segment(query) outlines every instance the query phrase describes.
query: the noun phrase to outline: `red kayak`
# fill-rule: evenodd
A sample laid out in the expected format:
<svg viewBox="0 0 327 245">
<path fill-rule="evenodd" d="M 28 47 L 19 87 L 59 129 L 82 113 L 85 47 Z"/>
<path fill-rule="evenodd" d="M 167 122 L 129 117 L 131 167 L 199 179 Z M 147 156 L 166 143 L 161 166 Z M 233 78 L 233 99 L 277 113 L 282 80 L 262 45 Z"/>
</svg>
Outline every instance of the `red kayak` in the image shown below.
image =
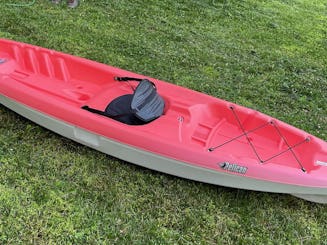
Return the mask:
<svg viewBox="0 0 327 245">
<path fill-rule="evenodd" d="M 59 134 L 100 151 L 124 160 L 155 170 L 193 180 L 230 187 L 269 192 L 288 193 L 307 200 L 327 204 L 327 142 L 305 132 L 269 116 L 248 108 L 165 82 L 85 59 L 31 45 L 8 40 L 0 39 L 0 103 L 34 122 Z"/>
</svg>

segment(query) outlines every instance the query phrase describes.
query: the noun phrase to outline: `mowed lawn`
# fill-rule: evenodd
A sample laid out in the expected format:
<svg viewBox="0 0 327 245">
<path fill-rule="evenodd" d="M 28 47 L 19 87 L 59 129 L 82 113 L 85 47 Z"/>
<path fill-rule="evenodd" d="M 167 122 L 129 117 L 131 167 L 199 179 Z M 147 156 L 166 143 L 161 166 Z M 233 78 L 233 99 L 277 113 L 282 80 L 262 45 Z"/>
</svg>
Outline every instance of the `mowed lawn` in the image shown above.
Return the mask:
<svg viewBox="0 0 327 245">
<path fill-rule="evenodd" d="M 124 0 L 84 0 L 77 9 L 68 9 L 64 2 L 56 6 L 45 0 L 30 1 L 26 0 L 1 0 L 0 37 L 17 40 L 61 51 L 119 67 L 177 84 L 259 110 L 327 140 L 327 5 L 325 0 L 167 0 L 132 1 Z M 210 185 L 187 180 L 148 170 L 103 154 L 68 140 L 34 124 L 0 105 L 0 244 L 327 244 L 327 206 L 307 202 L 288 195 L 255 192 Z"/>
</svg>

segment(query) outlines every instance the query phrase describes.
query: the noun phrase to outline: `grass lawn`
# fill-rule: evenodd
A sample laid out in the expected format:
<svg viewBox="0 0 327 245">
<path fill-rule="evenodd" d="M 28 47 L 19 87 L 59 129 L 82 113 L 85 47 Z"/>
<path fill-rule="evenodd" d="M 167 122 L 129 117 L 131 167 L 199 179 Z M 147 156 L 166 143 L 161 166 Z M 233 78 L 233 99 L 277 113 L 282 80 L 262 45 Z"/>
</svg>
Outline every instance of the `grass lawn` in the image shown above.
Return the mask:
<svg viewBox="0 0 327 245">
<path fill-rule="evenodd" d="M 262 111 L 327 140 L 327 5 L 325 0 L 148 0 L 84 0 L 77 9 L 68 9 L 64 3 L 55 6 L 46 0 L 38 0 L 31 6 L 11 6 L 7 3 L 24 4 L 34 2 L 26 0 L 1 0 L 0 36 L 41 46 L 88 58 L 174 83 Z M 233 189 L 199 183 L 151 171 L 100 153 L 66 139 L 34 124 L 0 105 L 0 244 L 161 244 L 327 244 L 327 206 L 307 202 L 288 195 L 263 193 Z"/>
</svg>

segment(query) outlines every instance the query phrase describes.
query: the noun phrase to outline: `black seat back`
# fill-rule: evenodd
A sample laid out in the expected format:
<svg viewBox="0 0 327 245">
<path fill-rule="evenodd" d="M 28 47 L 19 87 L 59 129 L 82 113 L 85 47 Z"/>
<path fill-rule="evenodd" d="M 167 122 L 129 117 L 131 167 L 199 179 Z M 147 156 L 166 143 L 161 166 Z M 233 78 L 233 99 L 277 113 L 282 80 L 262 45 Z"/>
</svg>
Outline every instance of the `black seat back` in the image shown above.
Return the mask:
<svg viewBox="0 0 327 245">
<path fill-rule="evenodd" d="M 162 98 L 157 92 L 155 84 L 144 78 L 139 84 L 135 90 L 133 96 L 131 103 L 131 108 L 135 115 L 141 120 L 145 122 L 149 122 L 159 117 L 163 114 L 165 104 Z"/>
</svg>

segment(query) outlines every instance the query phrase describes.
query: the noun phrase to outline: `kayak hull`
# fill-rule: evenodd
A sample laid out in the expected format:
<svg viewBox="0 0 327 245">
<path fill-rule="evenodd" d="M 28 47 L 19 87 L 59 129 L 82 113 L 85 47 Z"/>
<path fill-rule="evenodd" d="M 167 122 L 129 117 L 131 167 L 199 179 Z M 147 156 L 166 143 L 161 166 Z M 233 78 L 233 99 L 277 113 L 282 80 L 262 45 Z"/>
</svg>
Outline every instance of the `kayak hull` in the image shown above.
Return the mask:
<svg viewBox="0 0 327 245">
<path fill-rule="evenodd" d="M 82 129 L 74 125 L 68 124 L 23 105 L 0 94 L 0 103 L 15 112 L 39 125 L 44 127 L 56 133 L 86 146 L 128 162 L 132 162 L 140 166 L 165 173 L 184 178 L 201 182 L 228 187 L 267 192 L 284 193 L 291 194 L 295 196 L 312 202 L 323 203 L 327 203 L 326 189 L 319 190 L 315 188 L 309 188 L 301 186 L 296 186 L 264 181 L 260 180 L 246 178 L 246 177 L 222 173 L 208 169 L 198 167 L 172 159 L 167 158 L 114 141 L 88 131 Z M 315 195 L 310 195 L 305 193 L 322 193 Z"/>
<path fill-rule="evenodd" d="M 314 202 L 327 203 L 327 166 L 323 166 L 327 161 L 327 149 L 326 142 L 273 118 L 253 110 L 203 94 L 150 78 L 157 86 L 166 103 L 165 113 L 162 117 L 148 124 L 140 126 L 125 125 L 114 120 L 90 113 L 81 109 L 86 104 L 99 109 L 104 108 L 108 102 L 108 97 L 113 98 L 129 92 L 130 85 L 114 81 L 114 76 L 143 76 L 116 68 L 42 48 L 6 40 L 0 40 L 0 103 L 28 119 L 63 136 L 102 152 L 153 170 L 193 180 L 222 186 L 268 192 L 287 193 Z M 39 57 L 42 61 L 34 61 Z"/>
</svg>

